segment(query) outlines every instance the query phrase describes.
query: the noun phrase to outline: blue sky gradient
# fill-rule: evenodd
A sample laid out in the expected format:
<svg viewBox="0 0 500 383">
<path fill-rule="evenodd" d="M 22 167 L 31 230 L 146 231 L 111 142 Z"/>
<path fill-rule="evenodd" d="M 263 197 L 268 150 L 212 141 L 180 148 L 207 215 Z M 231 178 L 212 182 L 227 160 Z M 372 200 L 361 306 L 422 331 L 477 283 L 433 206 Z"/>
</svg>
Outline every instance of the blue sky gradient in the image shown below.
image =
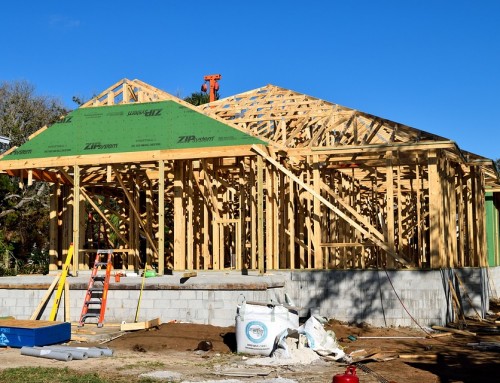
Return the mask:
<svg viewBox="0 0 500 383">
<path fill-rule="evenodd" d="M 493 159 L 500 158 L 500 128 L 496 114 L 500 106 L 500 1 L 430 0 L 287 1 L 257 0 L 249 2 L 225 1 L 93 1 L 79 2 L 55 0 L 32 1 L 2 3 L 0 81 L 27 80 L 35 86 L 38 93 L 59 98 L 68 108 L 75 108 L 72 97 L 91 98 L 122 78 L 137 78 L 177 96 L 184 97 L 199 90 L 205 74 L 222 73 L 220 94 L 224 97 L 270 84 L 287 88 L 398 122 L 454 140 L 463 149 Z"/>
</svg>

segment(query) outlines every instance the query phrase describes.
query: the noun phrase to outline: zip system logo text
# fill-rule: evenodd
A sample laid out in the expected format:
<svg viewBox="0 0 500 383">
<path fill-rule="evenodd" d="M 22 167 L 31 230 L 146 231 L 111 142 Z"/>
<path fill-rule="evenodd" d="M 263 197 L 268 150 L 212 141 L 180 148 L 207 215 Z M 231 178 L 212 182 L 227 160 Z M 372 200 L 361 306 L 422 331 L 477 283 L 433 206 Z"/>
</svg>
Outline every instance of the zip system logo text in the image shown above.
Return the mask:
<svg viewBox="0 0 500 383">
<path fill-rule="evenodd" d="M 148 109 L 150 110 L 145 110 L 129 111 L 127 115 L 129 116 L 136 115 L 143 115 L 146 117 L 150 117 L 161 116 L 162 109 Z"/>
<path fill-rule="evenodd" d="M 210 136 L 198 137 L 194 135 L 189 135 L 191 136 L 178 136 L 178 140 L 177 143 L 180 144 L 197 143 L 201 143 L 210 142 L 214 141 L 214 136 Z"/>
<path fill-rule="evenodd" d="M 103 144 L 99 142 L 93 142 L 89 143 L 86 143 L 84 149 L 85 150 L 103 150 L 117 148 L 118 146 L 119 145 L 115 143 L 113 144 Z"/>
</svg>

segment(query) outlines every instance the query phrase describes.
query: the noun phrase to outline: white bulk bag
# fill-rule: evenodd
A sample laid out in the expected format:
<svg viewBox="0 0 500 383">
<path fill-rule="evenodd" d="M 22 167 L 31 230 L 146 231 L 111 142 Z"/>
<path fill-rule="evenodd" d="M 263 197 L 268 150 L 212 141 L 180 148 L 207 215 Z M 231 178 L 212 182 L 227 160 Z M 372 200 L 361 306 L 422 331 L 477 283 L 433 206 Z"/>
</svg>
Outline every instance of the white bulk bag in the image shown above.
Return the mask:
<svg viewBox="0 0 500 383">
<path fill-rule="evenodd" d="M 271 303 L 249 302 L 244 301 L 237 309 L 236 322 L 236 330 L 237 352 L 249 354 L 270 356 L 274 348 L 276 338 L 284 331 L 288 329 L 298 329 L 299 325 L 299 318 L 297 310 L 291 307 Z"/>
</svg>

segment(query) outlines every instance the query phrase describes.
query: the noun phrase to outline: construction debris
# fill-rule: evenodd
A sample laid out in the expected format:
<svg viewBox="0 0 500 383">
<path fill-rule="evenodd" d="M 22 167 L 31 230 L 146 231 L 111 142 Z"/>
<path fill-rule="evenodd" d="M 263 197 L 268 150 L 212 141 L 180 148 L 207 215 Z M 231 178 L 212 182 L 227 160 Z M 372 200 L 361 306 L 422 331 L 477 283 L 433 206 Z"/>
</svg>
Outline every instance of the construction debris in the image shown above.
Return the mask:
<svg viewBox="0 0 500 383">
<path fill-rule="evenodd" d="M 432 326 L 432 329 L 437 330 L 443 331 L 466 336 L 475 336 L 478 334 L 468 331 L 464 330 L 460 330 L 446 327 L 440 326 L 434 325 L 436 326 Z"/>
</svg>

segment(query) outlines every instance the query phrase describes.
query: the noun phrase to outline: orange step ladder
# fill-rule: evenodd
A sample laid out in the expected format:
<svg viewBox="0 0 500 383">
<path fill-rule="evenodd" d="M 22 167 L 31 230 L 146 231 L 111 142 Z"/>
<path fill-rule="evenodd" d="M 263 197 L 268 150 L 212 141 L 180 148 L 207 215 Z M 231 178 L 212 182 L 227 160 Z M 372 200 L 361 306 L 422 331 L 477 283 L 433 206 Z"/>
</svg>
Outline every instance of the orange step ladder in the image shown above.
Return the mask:
<svg viewBox="0 0 500 383">
<path fill-rule="evenodd" d="M 92 318 L 97 318 L 97 327 L 102 327 L 105 314 L 109 284 L 112 266 L 112 262 L 113 250 L 109 249 L 110 250 L 98 250 L 90 278 L 80 318 L 79 323 L 79 327 L 84 326 L 86 320 Z M 105 273 L 99 273 L 103 268 L 105 266 Z"/>
</svg>

